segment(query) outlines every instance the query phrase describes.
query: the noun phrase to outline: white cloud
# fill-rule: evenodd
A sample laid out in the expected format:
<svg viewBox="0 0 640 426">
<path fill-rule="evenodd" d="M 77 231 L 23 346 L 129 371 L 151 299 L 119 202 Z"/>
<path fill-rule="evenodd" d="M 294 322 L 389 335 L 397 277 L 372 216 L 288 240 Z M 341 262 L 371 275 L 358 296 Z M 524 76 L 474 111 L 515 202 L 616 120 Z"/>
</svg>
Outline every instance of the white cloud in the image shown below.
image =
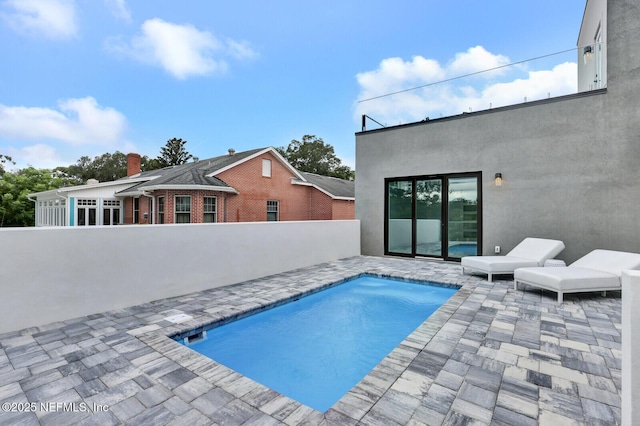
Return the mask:
<svg viewBox="0 0 640 426">
<path fill-rule="evenodd" d="M 555 66 L 552 70 L 530 71 L 527 78 L 514 80 L 509 82 L 493 84 L 487 87 L 476 97 L 461 98 L 467 103 L 475 100 L 475 105 L 468 105 L 475 109 L 487 109 L 490 104 L 494 107 L 514 104 L 526 101 L 531 101 L 574 93 L 577 91 L 577 63 L 566 62 Z"/>
<path fill-rule="evenodd" d="M 504 66 L 510 63 L 509 57 L 501 55 L 495 55 L 489 52 L 483 46 L 477 46 L 468 49 L 467 52 L 457 53 L 452 61 L 447 65 L 447 69 L 449 76 L 460 76 L 475 73 L 482 71 Z"/>
<path fill-rule="evenodd" d="M 248 42 L 244 41 L 236 41 L 232 39 L 228 38 L 226 40 L 227 50 L 229 54 L 237 59 L 252 59 L 256 57 L 257 53 L 253 50 Z"/>
<path fill-rule="evenodd" d="M 128 23 L 131 22 L 131 13 L 126 3 L 126 0 L 104 0 L 105 4 L 112 14 L 115 17 L 124 21 Z"/>
<path fill-rule="evenodd" d="M 32 35 L 42 35 L 48 38 L 57 39 L 66 39 L 74 37 L 77 33 L 77 28 L 75 6 L 73 0 L 7 0 L 2 4 L 6 8 L 11 9 L 11 11 L 1 13 L 0 16 L 5 23 L 16 31 Z"/>
<path fill-rule="evenodd" d="M 41 169 L 41 168 L 52 169 L 62 165 L 73 164 L 75 160 L 71 161 L 62 159 L 56 149 L 56 148 L 46 144 L 38 144 L 17 148 L 7 148 L 6 154 L 12 157 L 16 164 L 6 168 L 13 171 L 31 166 Z"/>
<path fill-rule="evenodd" d="M 58 103 L 58 110 L 48 108 L 0 105 L 0 137 L 13 140 L 56 140 L 75 145 L 99 145 L 114 146 L 120 143 L 127 125 L 125 116 L 113 108 L 101 107 L 92 96 L 84 98 L 63 100 Z"/>
<path fill-rule="evenodd" d="M 230 39 L 220 40 L 208 31 L 201 31 L 189 24 L 181 25 L 168 22 L 158 18 L 154 18 L 143 22 L 141 29 L 141 34 L 133 38 L 130 43 L 115 40 L 111 40 L 107 47 L 111 50 L 145 63 L 162 67 L 173 76 L 179 79 L 185 79 L 192 76 L 218 74 L 226 72 L 228 65 L 223 57 L 229 56 L 239 59 L 253 58 L 256 54 L 246 42 L 240 42 Z"/>
<path fill-rule="evenodd" d="M 405 62 L 399 57 L 384 59 L 377 70 L 361 73 L 357 75 L 357 80 L 361 87 L 361 96 L 366 98 L 373 97 L 401 90 L 412 85 L 419 85 L 440 80 L 445 77 L 445 70 L 439 65 L 437 61 L 426 59 L 420 56 L 415 56 L 411 62 Z"/>
<path fill-rule="evenodd" d="M 491 53 L 481 46 L 477 46 L 457 55 L 443 67 L 436 61 L 417 56 L 410 62 L 404 62 L 399 58 L 384 59 L 376 70 L 357 74 L 356 78 L 360 87 L 359 100 L 379 98 L 356 103 L 354 119 L 359 122 L 361 116 L 365 113 L 385 125 L 394 125 L 421 120 L 427 117 L 435 118 L 519 103 L 541 99 L 575 93 L 577 88 L 577 64 L 568 62 L 555 66 L 552 70 L 530 71 L 522 78 L 515 78 L 515 73 L 522 75 L 524 71 L 523 66 L 502 67 L 510 61 L 508 57 Z M 453 78 L 501 67 L 497 70 L 460 79 Z M 389 96 L 383 96 L 395 92 L 402 92 Z"/>
</svg>

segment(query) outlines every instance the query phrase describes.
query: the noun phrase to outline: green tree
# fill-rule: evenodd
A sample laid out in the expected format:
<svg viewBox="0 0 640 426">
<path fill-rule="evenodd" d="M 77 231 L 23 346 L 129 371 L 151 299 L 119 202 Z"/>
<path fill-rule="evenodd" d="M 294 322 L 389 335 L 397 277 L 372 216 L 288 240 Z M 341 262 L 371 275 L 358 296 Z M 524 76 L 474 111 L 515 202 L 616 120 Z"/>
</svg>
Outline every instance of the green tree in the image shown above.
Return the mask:
<svg viewBox="0 0 640 426">
<path fill-rule="evenodd" d="M 161 154 L 157 157 L 158 165 L 161 167 L 165 167 L 183 164 L 193 157 L 192 155 L 185 150 L 185 145 L 188 141 L 177 138 L 173 138 L 168 140 L 165 146 L 161 148 Z"/>
<path fill-rule="evenodd" d="M 156 158 L 150 158 L 146 156 L 142 156 L 141 159 L 141 170 L 144 171 L 154 170 L 162 168 L 160 161 Z"/>
<path fill-rule="evenodd" d="M 10 156 L 4 155 L 5 154 L 0 154 L 0 178 L 5 172 L 4 165 L 7 163 L 15 164 Z"/>
<path fill-rule="evenodd" d="M 35 203 L 27 198 L 29 194 L 58 188 L 68 184 L 68 179 L 56 172 L 44 169 L 36 169 L 32 167 L 28 167 L 14 172 L 6 172 L 0 176 L 0 227 L 13 227 L 34 226 L 35 218 Z"/>
<path fill-rule="evenodd" d="M 293 139 L 287 148 L 280 147 L 276 149 L 292 166 L 301 171 L 327 176 L 336 177 L 344 179 L 353 180 L 355 176 L 355 172 L 345 165 L 343 165 L 341 161 L 335 154 L 333 146 L 329 144 L 325 144 L 323 140 L 313 135 L 304 135 L 301 141 Z"/>
<path fill-rule="evenodd" d="M 54 170 L 66 178 L 71 184 L 76 185 L 84 184 L 89 179 L 96 179 L 101 182 L 113 181 L 127 176 L 127 155 L 121 152 L 117 151 L 113 153 L 107 153 L 97 156 L 92 159 L 86 155 L 79 158 L 76 163 L 67 167 L 59 167 Z M 141 168 L 143 171 L 156 169 L 160 167 L 157 159 L 150 159 L 146 156 L 141 156 Z"/>
<path fill-rule="evenodd" d="M 107 153 L 94 157 L 93 160 L 87 156 L 83 156 L 74 164 L 67 167 L 60 167 L 56 169 L 72 180 L 74 184 L 83 184 L 89 179 L 96 179 L 101 182 L 117 180 L 127 175 L 127 159 L 126 155 L 118 151 L 112 153 Z"/>
</svg>

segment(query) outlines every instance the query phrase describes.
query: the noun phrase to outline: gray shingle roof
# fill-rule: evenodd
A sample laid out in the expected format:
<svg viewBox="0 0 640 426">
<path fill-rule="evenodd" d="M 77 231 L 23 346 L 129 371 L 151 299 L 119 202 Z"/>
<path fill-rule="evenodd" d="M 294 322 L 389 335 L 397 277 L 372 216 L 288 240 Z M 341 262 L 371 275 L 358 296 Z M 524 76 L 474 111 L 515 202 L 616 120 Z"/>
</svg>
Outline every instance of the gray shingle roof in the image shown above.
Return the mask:
<svg viewBox="0 0 640 426">
<path fill-rule="evenodd" d="M 252 150 L 240 152 L 233 155 L 225 155 L 169 167 L 143 172 L 136 176 L 136 178 L 145 177 L 149 177 L 149 181 L 143 182 L 120 192 L 124 193 L 141 189 L 149 186 L 166 185 L 200 185 L 232 188 L 219 178 L 206 176 L 244 159 L 267 148 L 261 148 Z M 122 181 L 131 178 L 129 177 L 121 178 Z"/>
<path fill-rule="evenodd" d="M 333 177 L 324 176 L 316 174 L 304 172 L 301 172 L 305 179 L 314 185 L 335 197 L 354 198 L 355 196 L 355 185 L 354 181 L 351 181 Z"/>
<path fill-rule="evenodd" d="M 175 185 L 182 186 L 199 185 L 233 189 L 222 180 L 212 176 L 208 176 L 245 159 L 268 148 L 260 148 L 236 153 L 232 155 L 223 155 L 207 159 L 140 173 L 135 178 L 149 177 L 148 181 L 139 183 L 117 194 L 123 194 L 161 185 Z M 301 176 L 310 183 L 333 197 L 344 198 L 354 198 L 355 194 L 354 182 L 332 177 L 318 175 L 312 173 L 300 172 Z M 124 181 L 133 177 L 125 177 L 120 180 Z"/>
</svg>

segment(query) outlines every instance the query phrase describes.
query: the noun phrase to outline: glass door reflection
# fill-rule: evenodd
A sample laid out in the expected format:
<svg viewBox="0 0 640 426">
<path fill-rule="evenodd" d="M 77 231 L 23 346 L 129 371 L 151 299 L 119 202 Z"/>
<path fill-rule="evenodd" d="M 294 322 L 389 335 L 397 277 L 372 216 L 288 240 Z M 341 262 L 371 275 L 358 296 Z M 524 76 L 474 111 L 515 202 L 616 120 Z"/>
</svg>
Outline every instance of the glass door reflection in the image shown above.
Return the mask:
<svg viewBox="0 0 640 426">
<path fill-rule="evenodd" d="M 388 197 L 387 204 L 388 202 L 387 245 L 387 251 L 400 254 L 413 254 L 412 235 L 412 213 L 413 181 L 398 180 L 389 182 L 387 189 Z"/>
<path fill-rule="evenodd" d="M 415 206 L 416 230 L 416 255 L 422 255 L 442 257 L 442 178 L 416 180 Z"/>
<path fill-rule="evenodd" d="M 448 179 L 447 228 L 447 254 L 444 258 L 451 258 L 458 259 L 464 256 L 474 255 L 478 254 L 479 221 L 478 198 L 478 178 L 474 176 L 472 177 L 452 177 Z"/>
</svg>

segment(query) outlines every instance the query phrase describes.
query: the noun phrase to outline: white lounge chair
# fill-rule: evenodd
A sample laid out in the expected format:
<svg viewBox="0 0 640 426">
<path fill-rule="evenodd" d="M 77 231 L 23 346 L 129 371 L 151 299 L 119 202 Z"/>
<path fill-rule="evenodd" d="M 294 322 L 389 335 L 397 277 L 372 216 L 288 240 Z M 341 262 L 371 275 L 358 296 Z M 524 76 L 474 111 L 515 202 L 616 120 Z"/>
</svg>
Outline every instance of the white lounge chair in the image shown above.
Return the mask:
<svg viewBox="0 0 640 426">
<path fill-rule="evenodd" d="M 478 272 L 488 275 L 488 281 L 492 282 L 492 276 L 496 274 L 512 274 L 516 268 L 543 266 L 545 261 L 553 258 L 561 252 L 565 247 L 563 241 L 537 238 L 526 238 L 504 256 L 466 256 L 461 259 L 462 270 L 463 274 L 467 271 Z"/>
<path fill-rule="evenodd" d="M 514 289 L 517 290 L 519 283 L 558 292 L 558 302 L 563 303 L 563 293 L 604 291 L 621 289 L 621 276 L 623 270 L 640 269 L 640 254 L 599 249 L 591 252 L 564 268 L 560 267 L 533 267 L 516 269 L 514 273 Z"/>
</svg>

